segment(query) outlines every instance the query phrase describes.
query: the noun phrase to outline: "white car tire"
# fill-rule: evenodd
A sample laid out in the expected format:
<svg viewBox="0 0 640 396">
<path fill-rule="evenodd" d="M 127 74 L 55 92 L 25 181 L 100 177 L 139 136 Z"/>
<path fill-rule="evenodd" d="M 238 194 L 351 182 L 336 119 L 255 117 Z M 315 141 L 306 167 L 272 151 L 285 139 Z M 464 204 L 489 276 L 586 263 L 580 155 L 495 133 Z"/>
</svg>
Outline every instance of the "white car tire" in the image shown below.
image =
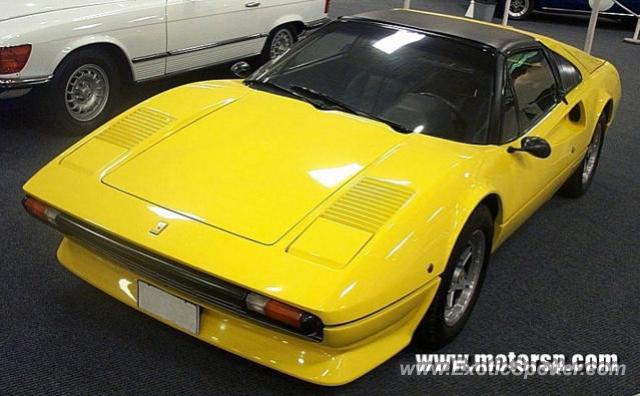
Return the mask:
<svg viewBox="0 0 640 396">
<path fill-rule="evenodd" d="M 66 134 L 86 133 L 95 129 L 110 119 L 114 113 L 122 84 L 122 74 L 116 61 L 105 52 L 96 49 L 88 48 L 79 50 L 67 56 L 56 69 L 53 79 L 47 88 L 47 93 L 43 96 L 46 101 L 47 114 L 54 120 L 52 127 L 57 133 Z"/>
<path fill-rule="evenodd" d="M 275 60 L 276 59 L 285 53 L 294 45 L 298 38 L 299 31 L 292 25 L 284 25 L 278 27 L 271 32 L 266 42 L 262 55 L 265 61 Z"/>
</svg>

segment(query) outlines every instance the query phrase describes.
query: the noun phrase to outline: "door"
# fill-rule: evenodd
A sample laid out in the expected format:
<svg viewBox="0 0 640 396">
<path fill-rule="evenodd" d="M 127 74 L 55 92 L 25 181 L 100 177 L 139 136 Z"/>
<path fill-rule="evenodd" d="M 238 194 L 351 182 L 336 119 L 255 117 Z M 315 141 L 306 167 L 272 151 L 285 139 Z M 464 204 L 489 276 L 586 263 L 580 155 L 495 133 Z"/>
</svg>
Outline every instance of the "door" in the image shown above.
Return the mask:
<svg viewBox="0 0 640 396">
<path fill-rule="evenodd" d="M 167 46 L 169 55 L 167 59 L 167 73 L 178 72 L 259 54 L 263 47 L 266 37 L 260 15 L 261 9 L 259 0 L 255 1 L 247 0 L 167 0 Z"/>
<path fill-rule="evenodd" d="M 556 74 L 549 61 L 545 52 L 541 48 L 517 52 L 506 59 L 505 66 L 505 80 L 501 145 L 498 154 L 501 167 L 508 170 L 497 179 L 501 189 L 508 192 L 504 203 L 504 220 L 517 226 L 550 197 L 566 178 L 582 152 L 580 142 L 584 135 L 585 125 L 584 110 L 577 97 L 569 97 L 573 101 L 566 103 L 561 100 L 563 89 L 559 86 Z M 545 139 L 551 147 L 551 155 L 546 158 L 538 158 L 526 152 L 507 152 L 508 146 L 521 147 L 522 138 L 535 136 Z M 579 115 L 576 109 L 583 109 Z"/>
</svg>

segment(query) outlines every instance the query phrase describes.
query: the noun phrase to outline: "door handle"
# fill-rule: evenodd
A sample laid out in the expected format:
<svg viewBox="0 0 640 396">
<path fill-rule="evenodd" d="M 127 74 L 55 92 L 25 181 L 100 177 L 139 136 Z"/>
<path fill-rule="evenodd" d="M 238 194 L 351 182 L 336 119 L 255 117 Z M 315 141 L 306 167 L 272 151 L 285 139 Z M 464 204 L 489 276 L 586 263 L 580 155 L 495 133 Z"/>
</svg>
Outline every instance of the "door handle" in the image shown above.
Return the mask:
<svg viewBox="0 0 640 396">
<path fill-rule="evenodd" d="M 245 7 L 250 8 L 252 8 L 260 6 L 261 3 L 259 2 L 247 2 L 249 3 L 245 3 Z"/>
</svg>

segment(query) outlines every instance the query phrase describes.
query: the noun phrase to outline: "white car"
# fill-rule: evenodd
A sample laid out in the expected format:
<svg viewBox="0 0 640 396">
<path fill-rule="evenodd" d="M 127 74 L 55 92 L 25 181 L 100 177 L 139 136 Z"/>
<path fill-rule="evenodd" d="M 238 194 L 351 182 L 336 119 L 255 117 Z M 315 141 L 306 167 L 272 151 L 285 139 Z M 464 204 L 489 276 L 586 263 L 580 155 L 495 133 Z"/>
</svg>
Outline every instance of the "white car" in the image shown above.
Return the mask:
<svg viewBox="0 0 640 396">
<path fill-rule="evenodd" d="M 47 102 L 58 123 L 55 127 L 67 130 L 90 130 L 103 123 L 111 116 L 125 83 L 143 81 L 262 54 L 265 59 L 275 58 L 287 50 L 305 30 L 316 28 L 327 22 L 328 0 L 0 0 L 0 99 L 14 98 L 25 94 L 36 86 L 42 86 Z"/>
</svg>

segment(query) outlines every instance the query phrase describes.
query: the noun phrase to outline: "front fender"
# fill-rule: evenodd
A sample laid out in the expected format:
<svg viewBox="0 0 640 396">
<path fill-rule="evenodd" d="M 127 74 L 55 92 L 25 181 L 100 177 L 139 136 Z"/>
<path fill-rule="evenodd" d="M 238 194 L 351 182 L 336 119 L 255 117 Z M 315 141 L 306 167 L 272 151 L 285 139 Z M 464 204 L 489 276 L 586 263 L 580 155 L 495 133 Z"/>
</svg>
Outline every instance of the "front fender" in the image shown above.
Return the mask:
<svg viewBox="0 0 640 396">
<path fill-rule="evenodd" d="M 607 127 L 609 127 L 613 121 L 617 113 L 622 93 L 621 83 L 619 74 L 616 68 L 611 63 L 607 62 L 600 67 L 592 76 L 596 81 L 595 85 L 603 88 L 598 90 L 597 97 L 597 114 L 599 115 L 608 111 L 607 118 Z M 612 102 L 612 107 L 609 112 L 606 107 L 609 102 Z"/>
<path fill-rule="evenodd" d="M 126 58 L 129 67 L 132 68 L 131 57 L 129 50 L 122 41 L 108 34 L 102 34 L 98 35 L 86 36 L 70 38 L 60 45 L 61 50 L 54 55 L 49 61 L 48 69 L 55 70 L 60 63 L 71 53 L 83 47 L 99 44 L 105 44 L 112 45 L 118 48 Z"/>
<path fill-rule="evenodd" d="M 129 59 L 146 55 L 161 53 L 166 50 L 166 28 L 164 12 L 164 1 L 149 1 L 141 2 L 125 2 L 117 5 L 109 4 L 67 9 L 45 13 L 41 13 L 26 17 L 0 22 L 0 45 L 8 46 L 12 45 L 31 44 L 33 47 L 31 56 L 24 70 L 20 73 L 20 77 L 25 79 L 52 75 L 62 59 L 75 49 L 91 44 L 106 43 L 117 46 Z"/>
<path fill-rule="evenodd" d="M 276 28 L 285 24 L 292 23 L 304 23 L 304 19 L 302 15 L 294 13 L 290 13 L 282 16 L 275 20 L 275 21 L 270 27 L 270 31 L 271 31 Z"/>
<path fill-rule="evenodd" d="M 366 316 L 402 298 L 439 277 L 446 267 L 451 251 L 462 228 L 473 211 L 484 198 L 493 193 L 492 189 L 478 182 L 481 163 L 479 153 L 484 147 L 454 143 L 417 135 L 412 135 L 388 157 L 367 169 L 365 176 L 397 184 L 414 191 L 412 198 L 381 228 L 377 231 L 356 257 L 348 265 L 341 269 L 340 281 L 332 292 L 328 293 L 322 311 L 337 324 Z"/>
<path fill-rule="evenodd" d="M 281 4 L 277 7 L 278 11 L 278 14 L 268 18 L 274 21 L 270 27 L 270 30 L 287 23 L 299 23 L 305 25 L 310 22 L 316 22 L 327 17 L 327 15 L 324 11 L 324 0 L 308 0 L 306 1 L 298 2 L 287 4 Z"/>
</svg>

